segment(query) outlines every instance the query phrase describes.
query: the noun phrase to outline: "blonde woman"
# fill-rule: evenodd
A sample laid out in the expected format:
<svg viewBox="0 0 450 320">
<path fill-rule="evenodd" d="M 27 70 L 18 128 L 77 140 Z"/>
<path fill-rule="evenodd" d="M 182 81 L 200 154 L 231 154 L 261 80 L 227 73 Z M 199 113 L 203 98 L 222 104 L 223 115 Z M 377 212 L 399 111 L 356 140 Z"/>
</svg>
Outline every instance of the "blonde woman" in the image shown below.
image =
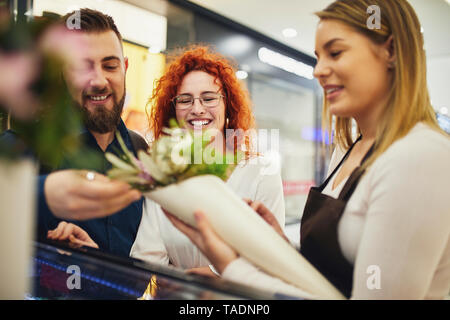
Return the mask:
<svg viewBox="0 0 450 320">
<path fill-rule="evenodd" d="M 417 16 L 406 0 L 338 0 L 316 14 L 320 19 L 317 29 L 315 50 L 318 61 L 314 73 L 324 90 L 323 120 L 329 130 L 334 122 L 332 134 L 336 145 L 332 158 L 327 180 L 320 186 L 311 190 L 302 219 L 301 240 L 301 253 L 348 298 L 359 299 L 442 299 L 450 291 L 450 207 L 448 203 L 450 196 L 450 139 L 437 125 L 427 88 L 424 43 Z M 195 242 L 225 279 L 235 280 L 269 290 L 302 296 L 302 291 L 259 270 L 242 258 L 216 235 L 202 212 L 196 212 L 198 230 L 194 230 L 168 214 L 174 224 Z M 369 29 L 367 9 L 373 5 L 377 5 L 381 13 L 380 28 Z M 281 234 L 281 230 L 267 209 L 260 205 L 256 210 Z M 356 122 L 358 135 L 352 135 L 352 122 Z"/>
</svg>

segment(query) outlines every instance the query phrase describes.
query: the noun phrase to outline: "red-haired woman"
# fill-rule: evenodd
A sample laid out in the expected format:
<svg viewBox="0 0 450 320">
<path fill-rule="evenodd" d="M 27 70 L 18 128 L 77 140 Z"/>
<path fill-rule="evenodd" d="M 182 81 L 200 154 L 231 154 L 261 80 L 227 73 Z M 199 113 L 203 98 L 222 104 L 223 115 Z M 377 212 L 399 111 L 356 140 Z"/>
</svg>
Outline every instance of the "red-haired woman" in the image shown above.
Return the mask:
<svg viewBox="0 0 450 320">
<path fill-rule="evenodd" d="M 188 130 L 216 130 L 215 147 L 222 151 L 248 150 L 251 143 L 249 136 L 242 134 L 254 128 L 254 120 L 247 91 L 243 89 L 235 74 L 235 70 L 227 59 L 219 54 L 211 51 L 208 47 L 193 46 L 174 59 L 167 71 L 158 82 L 150 101 L 153 105 L 150 114 L 150 123 L 155 139 L 161 136 L 163 127 L 169 127 L 169 119 L 175 119 Z M 131 256 L 148 261 L 169 264 L 203 274 L 212 274 L 209 267 L 210 263 L 203 255 L 183 234 L 174 227 L 156 203 L 146 200 L 142 219 L 135 242 L 131 250 Z M 273 212 L 280 225 L 284 226 L 285 214 L 281 178 L 278 170 L 273 170 L 273 164 L 258 156 L 252 156 L 248 151 L 246 160 L 254 160 L 239 164 L 226 182 L 240 197 L 263 203 Z M 231 139 L 235 143 L 226 143 L 230 140 L 230 130 L 241 134 L 234 135 L 238 139 Z"/>
</svg>

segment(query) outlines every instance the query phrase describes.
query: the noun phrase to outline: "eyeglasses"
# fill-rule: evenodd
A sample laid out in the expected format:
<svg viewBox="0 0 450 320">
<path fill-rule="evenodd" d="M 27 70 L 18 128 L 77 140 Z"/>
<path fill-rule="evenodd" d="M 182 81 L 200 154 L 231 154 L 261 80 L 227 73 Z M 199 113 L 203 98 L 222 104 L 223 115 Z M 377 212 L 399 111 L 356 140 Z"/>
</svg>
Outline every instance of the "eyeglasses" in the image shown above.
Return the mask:
<svg viewBox="0 0 450 320">
<path fill-rule="evenodd" d="M 187 109 L 191 107 L 194 103 L 195 99 L 199 99 L 201 105 L 208 108 L 212 108 L 218 106 L 220 99 L 225 97 L 219 93 L 211 92 L 203 93 L 198 97 L 196 98 L 189 94 L 182 94 L 172 99 L 172 101 L 176 109 L 181 110 Z"/>
</svg>

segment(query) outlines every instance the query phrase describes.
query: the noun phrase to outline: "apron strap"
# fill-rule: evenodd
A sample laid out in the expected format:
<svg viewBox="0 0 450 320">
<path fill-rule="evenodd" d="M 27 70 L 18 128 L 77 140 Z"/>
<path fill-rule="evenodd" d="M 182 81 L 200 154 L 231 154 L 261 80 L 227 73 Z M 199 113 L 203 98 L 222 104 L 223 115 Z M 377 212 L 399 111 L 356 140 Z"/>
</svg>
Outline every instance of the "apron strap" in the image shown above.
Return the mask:
<svg viewBox="0 0 450 320">
<path fill-rule="evenodd" d="M 354 169 L 340 193 L 338 199 L 342 200 L 346 202 L 349 200 L 355 189 L 358 183 L 360 178 L 361 178 L 365 171 L 361 169 L 361 165 L 368 159 L 373 152 L 375 143 L 373 144 L 364 157 L 358 167 Z"/>
<path fill-rule="evenodd" d="M 344 156 L 340 161 L 339 163 L 328 177 L 318 188 L 321 193 L 330 180 L 339 169 L 340 168 L 342 164 L 348 156 L 355 145 L 362 137 L 362 135 L 360 135 L 351 146 L 347 151 Z"/>
</svg>

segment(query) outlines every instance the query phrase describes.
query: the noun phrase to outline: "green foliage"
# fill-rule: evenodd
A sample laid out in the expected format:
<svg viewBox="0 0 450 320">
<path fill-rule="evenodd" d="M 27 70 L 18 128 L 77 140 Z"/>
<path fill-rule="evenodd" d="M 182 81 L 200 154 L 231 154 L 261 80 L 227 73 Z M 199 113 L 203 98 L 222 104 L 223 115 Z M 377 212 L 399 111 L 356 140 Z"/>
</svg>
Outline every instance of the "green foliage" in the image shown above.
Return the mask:
<svg viewBox="0 0 450 320">
<path fill-rule="evenodd" d="M 203 163 L 201 164 L 194 164 L 190 165 L 188 169 L 178 178 L 178 182 L 195 176 L 202 175 L 214 175 L 225 181 L 229 175 L 229 165 L 224 163 L 225 164 L 218 164 L 214 163 L 210 164 Z"/>
<path fill-rule="evenodd" d="M 39 110 L 37 118 L 31 121 L 22 121 L 14 119 L 11 124 L 12 128 L 24 141 L 27 145 L 31 147 L 42 163 L 53 168 L 58 166 L 62 161 L 64 156 L 75 152 L 79 146 L 78 134 L 81 132 L 81 117 L 78 111 L 73 107 L 70 95 L 62 78 L 62 64 L 54 57 L 43 57 L 42 66 L 42 70 L 39 78 L 35 83 L 33 88 L 36 94 L 40 99 L 41 110 Z"/>
<path fill-rule="evenodd" d="M 212 163 L 206 163 L 204 158 L 201 164 L 192 163 L 188 168 L 178 179 L 180 181 L 187 179 L 194 176 L 203 175 L 208 175 L 206 174 L 214 175 L 225 181 L 226 181 L 231 174 L 237 164 L 243 156 L 243 153 L 239 153 L 231 155 L 229 154 L 220 155 L 216 155 L 214 150 L 211 154 L 211 158 L 219 160 Z M 201 150 L 205 153 L 205 147 Z M 232 159 L 232 163 L 228 163 L 231 161 L 228 159 Z"/>
</svg>

